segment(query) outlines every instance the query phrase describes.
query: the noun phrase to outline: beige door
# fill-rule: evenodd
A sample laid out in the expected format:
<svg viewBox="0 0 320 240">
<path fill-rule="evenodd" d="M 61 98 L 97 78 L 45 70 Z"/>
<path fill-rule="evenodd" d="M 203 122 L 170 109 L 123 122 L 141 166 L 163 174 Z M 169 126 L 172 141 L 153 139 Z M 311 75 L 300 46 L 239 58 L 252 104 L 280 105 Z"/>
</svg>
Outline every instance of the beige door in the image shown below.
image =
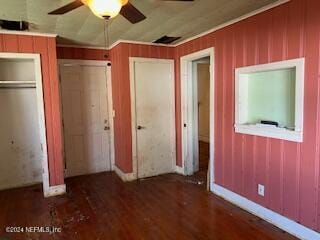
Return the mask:
<svg viewBox="0 0 320 240">
<path fill-rule="evenodd" d="M 174 101 L 173 88 L 174 84 L 172 63 L 170 61 L 142 60 L 136 60 L 134 64 L 135 98 L 136 139 L 137 159 L 137 166 L 138 178 L 143 178 L 173 172 L 173 167 L 175 159 L 175 136 L 174 113 Z"/>
<path fill-rule="evenodd" d="M 111 169 L 110 156 L 110 149 L 109 136 L 110 132 L 109 127 L 107 96 L 107 68 L 102 66 L 80 66 L 62 65 L 60 68 L 62 95 L 62 104 L 64 124 L 65 151 L 66 155 L 66 164 L 67 176 L 73 176 L 108 171 Z"/>
</svg>

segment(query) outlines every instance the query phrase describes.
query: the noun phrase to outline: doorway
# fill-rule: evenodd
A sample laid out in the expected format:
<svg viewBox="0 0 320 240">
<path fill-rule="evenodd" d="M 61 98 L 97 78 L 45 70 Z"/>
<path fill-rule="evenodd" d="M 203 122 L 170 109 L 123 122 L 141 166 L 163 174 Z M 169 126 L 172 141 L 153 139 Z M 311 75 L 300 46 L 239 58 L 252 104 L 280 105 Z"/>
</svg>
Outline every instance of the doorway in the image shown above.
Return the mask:
<svg viewBox="0 0 320 240">
<path fill-rule="evenodd" d="M 138 178 L 144 178 L 172 172 L 174 171 L 176 153 L 175 150 L 175 117 L 174 94 L 174 64 L 173 60 L 138 58 L 130 58 L 130 74 L 132 125 L 133 159 L 134 172 Z"/>
<path fill-rule="evenodd" d="M 195 61 L 193 61 L 193 80 L 197 89 L 196 96 L 195 96 L 197 104 L 197 110 L 195 113 L 195 119 L 197 119 L 198 124 L 198 129 L 195 129 L 195 137 L 198 136 L 198 150 L 197 157 L 194 158 L 194 173 L 199 183 L 206 183 L 208 172 L 210 153 L 209 147 L 210 145 L 210 57 L 205 57 Z"/>
<path fill-rule="evenodd" d="M 181 77 L 182 129 L 182 174 L 192 176 L 192 181 L 198 184 L 201 184 L 210 188 L 210 183 L 214 181 L 213 173 L 214 147 L 214 76 L 213 72 L 214 60 L 214 49 L 210 48 L 192 54 L 181 57 Z"/>
<path fill-rule="evenodd" d="M 40 54 L 0 53 L 0 108 L 1 112 L 0 125 L 0 189 L 14 188 L 43 182 L 44 195 L 48 196 L 50 193 L 48 166 L 46 134 L 42 84 L 42 78 L 40 58 Z"/>
<path fill-rule="evenodd" d="M 61 87 L 61 92 L 64 132 L 65 154 L 65 171 L 67 177 L 90 174 L 112 170 L 114 158 L 113 155 L 113 127 L 112 114 L 110 117 L 111 101 L 111 81 L 110 66 L 108 66 L 108 62 L 96 61 L 68 60 L 60 60 L 59 64 Z"/>
</svg>

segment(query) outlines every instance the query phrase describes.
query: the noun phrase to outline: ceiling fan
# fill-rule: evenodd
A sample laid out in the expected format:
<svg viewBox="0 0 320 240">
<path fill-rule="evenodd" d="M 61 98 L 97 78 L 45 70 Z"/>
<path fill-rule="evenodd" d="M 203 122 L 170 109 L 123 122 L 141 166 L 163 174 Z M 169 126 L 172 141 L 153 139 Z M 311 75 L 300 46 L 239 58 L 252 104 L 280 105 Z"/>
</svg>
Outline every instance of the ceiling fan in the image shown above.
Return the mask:
<svg viewBox="0 0 320 240">
<path fill-rule="evenodd" d="M 116 16 L 120 13 L 124 17 L 132 23 L 137 23 L 147 18 L 143 13 L 142 13 L 129 2 L 129 0 L 76 0 L 72 2 L 55 10 L 48 13 L 48 14 L 53 15 L 61 15 L 67 13 L 84 5 L 88 6 L 95 15 L 100 18 L 107 19 L 112 18 Z M 195 0 L 161 0 L 164 1 L 186 1 L 190 2 Z"/>
</svg>

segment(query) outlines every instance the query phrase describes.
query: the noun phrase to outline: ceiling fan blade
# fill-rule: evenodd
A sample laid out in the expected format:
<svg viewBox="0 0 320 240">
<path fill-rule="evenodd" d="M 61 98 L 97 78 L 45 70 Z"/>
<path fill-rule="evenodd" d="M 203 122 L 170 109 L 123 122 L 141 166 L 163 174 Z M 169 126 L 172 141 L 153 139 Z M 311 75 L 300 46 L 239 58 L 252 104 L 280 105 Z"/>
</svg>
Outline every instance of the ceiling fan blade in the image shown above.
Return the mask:
<svg viewBox="0 0 320 240">
<path fill-rule="evenodd" d="M 77 1 L 74 1 L 68 4 L 53 11 L 48 13 L 48 14 L 53 15 L 60 15 L 64 14 L 84 5 L 80 0 L 75 0 Z"/>
<path fill-rule="evenodd" d="M 121 8 L 120 14 L 124 17 L 129 21 L 134 24 L 135 23 L 137 23 L 147 18 L 146 17 L 143 13 L 142 13 L 129 2 Z"/>
</svg>

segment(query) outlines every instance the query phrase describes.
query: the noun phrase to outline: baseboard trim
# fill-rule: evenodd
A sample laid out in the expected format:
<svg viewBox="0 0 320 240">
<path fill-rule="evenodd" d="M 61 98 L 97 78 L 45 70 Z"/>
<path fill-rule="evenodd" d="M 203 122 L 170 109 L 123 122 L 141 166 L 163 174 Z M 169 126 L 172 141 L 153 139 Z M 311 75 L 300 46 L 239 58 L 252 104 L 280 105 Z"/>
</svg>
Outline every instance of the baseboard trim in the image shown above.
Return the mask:
<svg viewBox="0 0 320 240">
<path fill-rule="evenodd" d="M 115 164 L 114 166 L 114 170 L 116 174 L 120 177 L 122 181 L 126 182 L 129 181 L 133 181 L 137 179 L 136 174 L 134 173 L 125 173 L 121 171 L 123 170 L 120 170 Z"/>
<path fill-rule="evenodd" d="M 177 166 L 175 168 L 175 173 L 182 175 L 186 175 L 184 173 L 184 171 L 183 167 Z"/>
<path fill-rule="evenodd" d="M 44 196 L 47 197 L 51 197 L 65 194 L 66 192 L 66 185 L 64 184 L 61 185 L 51 186 L 50 185 L 49 189 L 45 190 L 44 192 Z"/>
<path fill-rule="evenodd" d="M 216 184 L 213 184 L 211 189 L 213 193 L 232 203 L 249 212 L 280 228 L 281 229 L 301 239 L 306 240 L 320 240 L 320 233 L 319 233 L 304 226 L 277 213 L 266 208 L 231 191 Z"/>
</svg>

